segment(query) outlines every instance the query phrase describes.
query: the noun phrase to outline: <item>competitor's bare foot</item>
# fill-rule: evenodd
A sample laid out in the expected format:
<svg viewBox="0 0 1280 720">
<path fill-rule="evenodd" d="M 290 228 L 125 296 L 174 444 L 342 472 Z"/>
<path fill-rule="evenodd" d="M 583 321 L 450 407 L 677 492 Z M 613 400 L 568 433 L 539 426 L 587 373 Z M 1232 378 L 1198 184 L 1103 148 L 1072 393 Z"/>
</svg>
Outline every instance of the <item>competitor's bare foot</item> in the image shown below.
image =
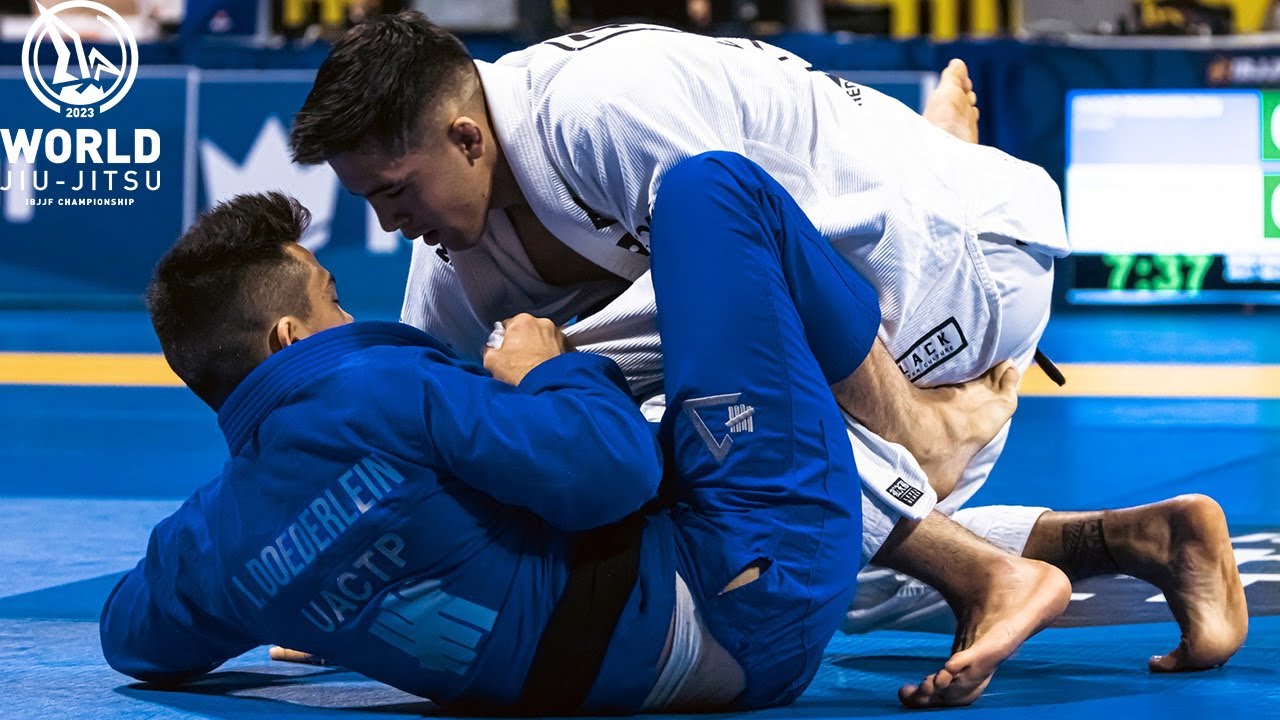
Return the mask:
<svg viewBox="0 0 1280 720">
<path fill-rule="evenodd" d="M 1150 659 L 1149 668 L 1155 672 L 1173 672 L 1206 669 L 1224 664 L 1242 645 L 1248 630 L 1248 612 L 1224 514 L 1214 499 L 1201 495 L 1185 495 L 1161 502 L 1127 509 L 1076 513 L 1049 512 L 1041 516 L 1030 536 L 1023 555 L 1053 563 L 1075 580 L 1103 574 L 1123 573 L 1148 582 L 1162 590 L 1182 633 L 1181 642 L 1173 651 Z"/>
<path fill-rule="evenodd" d="M 977 107 L 977 97 L 965 63 L 958 59 L 952 59 L 940 75 L 938 84 L 927 100 L 923 116 L 936 126 L 964 141 L 977 144 L 978 140 L 978 127 L 979 111 Z"/>
<path fill-rule="evenodd" d="M 941 499 L 949 494 L 972 457 L 995 437 L 1012 416 L 1017 404 L 1017 372 L 1011 362 L 1002 363 L 979 378 L 960 385 L 921 389 L 910 382 L 882 342 L 878 339 L 855 372 L 832 386 L 834 396 L 842 408 L 883 439 L 903 445 L 917 460 Z"/>
<path fill-rule="evenodd" d="M 1070 599 L 1070 582 L 1062 572 L 1049 564 L 1027 559 L 1007 557 L 993 567 L 991 577 L 986 579 L 986 591 L 974 596 L 951 601 L 959 622 L 952 654 L 941 670 L 927 677 L 918 685 L 906 684 L 899 689 L 899 700 L 908 708 L 921 708 L 968 705 L 975 701 L 986 688 L 999 665 L 1008 658 L 1029 638 L 1050 624 L 1065 610 Z"/>
<path fill-rule="evenodd" d="M 911 419 L 916 423 L 917 431 L 902 444 L 913 454 L 928 477 L 940 500 L 945 499 L 955 487 L 961 475 L 974 456 L 991 441 L 1012 416 L 1017 406 L 1018 373 L 1012 362 L 1005 361 L 969 383 L 918 390 L 918 402 L 922 410 L 921 417 Z"/>
<path fill-rule="evenodd" d="M 1235 560 L 1225 516 L 1217 502 L 1204 495 L 1184 495 L 1152 505 L 1103 513 L 1106 537 L 1121 571 L 1148 582 L 1161 589 L 1182 632 L 1180 644 L 1167 654 L 1150 659 L 1149 668 L 1155 672 L 1174 672 L 1206 669 L 1222 665 L 1242 646 L 1248 630 L 1248 613 L 1244 591 Z"/>
</svg>

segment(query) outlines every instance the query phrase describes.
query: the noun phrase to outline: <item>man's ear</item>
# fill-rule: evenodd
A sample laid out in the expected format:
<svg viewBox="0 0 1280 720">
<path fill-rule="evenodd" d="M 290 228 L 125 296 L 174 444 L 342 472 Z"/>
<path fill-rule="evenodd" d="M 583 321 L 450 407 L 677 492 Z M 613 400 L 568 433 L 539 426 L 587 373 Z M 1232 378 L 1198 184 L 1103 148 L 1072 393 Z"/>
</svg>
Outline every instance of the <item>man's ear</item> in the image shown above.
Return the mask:
<svg viewBox="0 0 1280 720">
<path fill-rule="evenodd" d="M 467 159 L 471 161 L 479 160 L 486 151 L 484 135 L 479 124 L 472 118 L 464 115 L 457 118 L 451 123 L 449 130 L 449 137 L 451 144 L 463 151 Z"/>
<path fill-rule="evenodd" d="M 273 354 L 294 343 L 311 335 L 310 328 L 300 319 L 291 315 L 280 318 L 271 330 L 268 338 L 270 351 Z"/>
</svg>

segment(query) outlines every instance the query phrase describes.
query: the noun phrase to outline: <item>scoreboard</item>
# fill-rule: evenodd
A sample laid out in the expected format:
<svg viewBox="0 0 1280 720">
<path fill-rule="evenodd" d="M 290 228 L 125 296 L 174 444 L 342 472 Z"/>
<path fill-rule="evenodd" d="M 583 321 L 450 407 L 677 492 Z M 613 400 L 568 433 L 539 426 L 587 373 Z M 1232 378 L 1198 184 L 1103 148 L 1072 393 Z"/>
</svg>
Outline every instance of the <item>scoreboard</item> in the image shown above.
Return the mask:
<svg viewBox="0 0 1280 720">
<path fill-rule="evenodd" d="M 1075 91 L 1067 99 L 1065 198 L 1067 228 L 1075 254 L 1075 277 L 1066 296 L 1074 304 L 1200 303 L 1205 304 L 1280 304 L 1280 111 L 1280 92 L 1245 90 L 1192 90 L 1184 91 Z"/>
</svg>

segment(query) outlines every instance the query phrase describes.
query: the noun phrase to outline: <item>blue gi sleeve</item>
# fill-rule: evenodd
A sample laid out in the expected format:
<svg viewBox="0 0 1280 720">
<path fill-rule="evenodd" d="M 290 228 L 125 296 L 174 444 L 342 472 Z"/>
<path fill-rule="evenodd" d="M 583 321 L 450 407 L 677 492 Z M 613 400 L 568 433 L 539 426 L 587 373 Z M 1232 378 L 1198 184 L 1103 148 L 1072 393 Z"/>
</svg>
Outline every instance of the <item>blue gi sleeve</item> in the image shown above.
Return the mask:
<svg viewBox="0 0 1280 720">
<path fill-rule="evenodd" d="M 529 509 L 560 529 L 575 531 L 601 526 L 624 518 L 655 497 L 662 473 L 662 458 L 655 435 L 631 399 L 624 376 L 613 360 L 586 353 L 569 353 L 537 365 L 516 388 L 454 366 L 431 364 L 425 409 L 428 439 L 434 444 L 433 452 L 451 475 L 499 501 Z"/>
<path fill-rule="evenodd" d="M 113 669 L 142 681 L 163 684 L 176 684 L 209 672 L 226 661 L 260 644 L 205 612 L 189 590 L 185 592 L 179 589 L 189 584 L 192 574 L 201 574 L 202 559 L 191 554 L 190 529 L 181 527 L 182 510 L 153 529 L 146 555 L 115 587 L 106 600 L 100 620 L 100 637 L 104 657 Z"/>
</svg>

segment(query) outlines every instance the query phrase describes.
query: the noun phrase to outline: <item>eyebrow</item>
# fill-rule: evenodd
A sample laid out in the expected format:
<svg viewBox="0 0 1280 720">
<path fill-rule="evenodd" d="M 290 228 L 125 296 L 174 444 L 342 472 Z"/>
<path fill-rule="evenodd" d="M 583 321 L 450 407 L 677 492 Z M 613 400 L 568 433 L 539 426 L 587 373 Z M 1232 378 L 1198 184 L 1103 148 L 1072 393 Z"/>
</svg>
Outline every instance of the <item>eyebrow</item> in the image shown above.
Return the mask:
<svg viewBox="0 0 1280 720">
<path fill-rule="evenodd" d="M 398 183 L 385 183 L 380 185 L 365 193 L 352 193 L 358 196 L 367 199 L 373 196 L 387 191 L 393 188 Z"/>
<path fill-rule="evenodd" d="M 336 276 L 333 273 L 326 270 L 328 277 L 326 284 L 326 286 L 332 285 L 336 290 L 337 284 Z"/>
</svg>

